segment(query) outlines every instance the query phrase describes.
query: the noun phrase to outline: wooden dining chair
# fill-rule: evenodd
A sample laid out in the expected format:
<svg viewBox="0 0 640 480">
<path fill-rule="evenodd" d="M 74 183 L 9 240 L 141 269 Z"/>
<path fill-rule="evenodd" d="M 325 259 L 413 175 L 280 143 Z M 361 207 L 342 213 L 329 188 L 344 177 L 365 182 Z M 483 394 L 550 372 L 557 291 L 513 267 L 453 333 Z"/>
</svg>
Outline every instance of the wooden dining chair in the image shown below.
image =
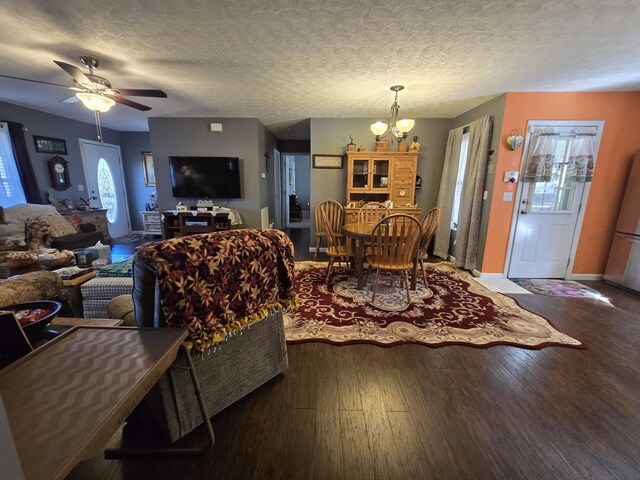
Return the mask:
<svg viewBox="0 0 640 480">
<path fill-rule="evenodd" d="M 422 272 L 423 283 L 425 287 L 427 286 L 426 273 L 424 266 L 424 261 L 428 260 L 429 256 L 427 250 L 440 221 L 441 211 L 439 207 L 434 207 L 426 214 L 421 223 L 422 225 L 422 235 L 418 249 L 417 259 Z"/>
<path fill-rule="evenodd" d="M 341 245 L 340 241 L 334 229 L 332 221 L 328 216 L 325 210 L 321 208 L 320 214 L 327 244 L 326 252 L 329 257 L 329 261 L 326 272 L 325 285 L 328 285 L 332 267 L 335 260 L 348 262 L 353 260 L 355 257 L 355 251 L 351 244 Z"/>
<path fill-rule="evenodd" d="M 327 217 L 337 238 L 342 238 L 341 228 L 342 228 L 344 217 L 344 207 L 338 202 L 334 200 L 324 200 L 317 205 L 314 212 L 315 220 L 315 235 L 317 239 L 313 260 L 316 261 L 319 252 L 322 238 L 325 238 L 324 223 L 321 215 L 321 211 L 325 211 Z"/>
<path fill-rule="evenodd" d="M 358 212 L 358 223 L 376 223 L 385 217 L 390 215 L 391 213 L 388 207 L 382 203 L 378 202 L 369 202 L 360 208 Z"/>
<path fill-rule="evenodd" d="M 376 270 L 376 274 L 372 298 L 374 304 L 378 287 L 380 271 L 389 271 L 392 277 L 396 273 L 400 273 L 404 278 L 407 295 L 407 302 L 411 302 L 409 286 L 408 272 L 413 269 L 413 263 L 416 257 L 416 253 L 422 233 L 422 227 L 419 221 L 413 216 L 404 214 L 395 214 L 383 219 L 373 227 L 371 239 L 371 251 L 366 257 L 369 267 Z"/>
</svg>

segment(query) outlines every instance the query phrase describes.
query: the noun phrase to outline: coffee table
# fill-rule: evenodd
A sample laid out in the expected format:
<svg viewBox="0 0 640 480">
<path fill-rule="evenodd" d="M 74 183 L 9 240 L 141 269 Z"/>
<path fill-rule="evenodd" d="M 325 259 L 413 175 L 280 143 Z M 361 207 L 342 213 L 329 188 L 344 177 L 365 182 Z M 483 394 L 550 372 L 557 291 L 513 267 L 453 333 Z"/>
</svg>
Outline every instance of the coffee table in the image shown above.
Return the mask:
<svg viewBox="0 0 640 480">
<path fill-rule="evenodd" d="M 81 461 L 98 455 L 112 436 L 160 377 L 173 363 L 179 351 L 185 355 L 204 422 L 207 428 L 209 443 L 201 449 L 115 450 L 106 451 L 111 456 L 157 454 L 200 454 L 214 442 L 213 431 L 189 353 L 183 342 L 187 335 L 187 330 L 171 328 L 75 327 L 14 363 L 0 372 L 0 391 L 25 479 L 62 479 Z"/>
</svg>

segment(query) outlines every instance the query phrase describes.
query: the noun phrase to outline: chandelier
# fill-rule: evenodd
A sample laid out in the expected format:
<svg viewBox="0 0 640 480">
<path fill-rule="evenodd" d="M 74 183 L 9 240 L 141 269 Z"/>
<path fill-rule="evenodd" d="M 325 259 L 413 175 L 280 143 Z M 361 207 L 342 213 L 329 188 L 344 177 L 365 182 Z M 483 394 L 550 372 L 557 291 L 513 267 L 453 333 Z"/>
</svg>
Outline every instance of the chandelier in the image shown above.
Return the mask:
<svg viewBox="0 0 640 480">
<path fill-rule="evenodd" d="M 389 124 L 379 121 L 370 125 L 371 132 L 376 135 L 376 141 L 378 141 L 390 134 L 398 143 L 402 142 L 407 136 L 409 131 L 413 128 L 415 121 L 411 119 L 398 119 L 399 115 L 398 92 L 404 89 L 404 86 L 400 85 L 390 86 L 390 90 L 395 92 L 395 98 L 390 110 Z"/>
</svg>

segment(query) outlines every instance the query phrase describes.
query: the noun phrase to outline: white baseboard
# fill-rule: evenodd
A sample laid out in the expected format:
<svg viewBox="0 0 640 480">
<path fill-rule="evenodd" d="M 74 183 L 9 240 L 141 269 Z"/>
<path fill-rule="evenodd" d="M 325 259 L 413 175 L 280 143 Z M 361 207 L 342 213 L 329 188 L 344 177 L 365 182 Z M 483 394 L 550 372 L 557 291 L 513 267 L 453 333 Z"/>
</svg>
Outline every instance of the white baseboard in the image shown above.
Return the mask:
<svg viewBox="0 0 640 480">
<path fill-rule="evenodd" d="M 505 278 L 505 275 L 502 273 L 484 273 L 473 268 L 472 272 L 473 276 L 484 279 L 496 279 Z"/>
<path fill-rule="evenodd" d="M 571 275 L 567 275 L 566 279 L 569 280 L 575 280 L 594 281 L 603 280 L 604 276 L 604 274 L 569 274 Z"/>
<path fill-rule="evenodd" d="M 310 246 L 309 248 L 309 252 L 311 253 L 315 253 L 316 249 L 315 247 Z M 319 252 L 321 253 L 326 252 L 326 247 L 320 247 Z"/>
</svg>

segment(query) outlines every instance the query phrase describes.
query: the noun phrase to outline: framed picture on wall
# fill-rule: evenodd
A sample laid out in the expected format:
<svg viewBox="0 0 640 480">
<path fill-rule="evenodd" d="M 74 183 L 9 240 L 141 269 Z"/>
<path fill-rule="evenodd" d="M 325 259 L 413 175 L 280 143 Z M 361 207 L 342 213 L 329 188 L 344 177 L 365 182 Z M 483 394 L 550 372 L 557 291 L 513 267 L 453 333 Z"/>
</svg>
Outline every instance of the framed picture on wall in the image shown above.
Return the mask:
<svg viewBox="0 0 640 480">
<path fill-rule="evenodd" d="M 67 150 L 66 143 L 64 139 L 60 139 L 48 137 L 33 135 L 35 146 L 36 152 L 41 153 L 48 153 L 60 155 L 67 155 Z"/>
<path fill-rule="evenodd" d="M 315 168 L 338 169 L 343 169 L 343 162 L 344 158 L 343 155 L 338 155 L 314 154 L 312 158 L 312 167 Z"/>
<path fill-rule="evenodd" d="M 145 186 L 156 186 L 156 183 L 154 167 L 152 153 L 150 152 L 142 152 L 142 159 L 144 176 Z"/>
</svg>

